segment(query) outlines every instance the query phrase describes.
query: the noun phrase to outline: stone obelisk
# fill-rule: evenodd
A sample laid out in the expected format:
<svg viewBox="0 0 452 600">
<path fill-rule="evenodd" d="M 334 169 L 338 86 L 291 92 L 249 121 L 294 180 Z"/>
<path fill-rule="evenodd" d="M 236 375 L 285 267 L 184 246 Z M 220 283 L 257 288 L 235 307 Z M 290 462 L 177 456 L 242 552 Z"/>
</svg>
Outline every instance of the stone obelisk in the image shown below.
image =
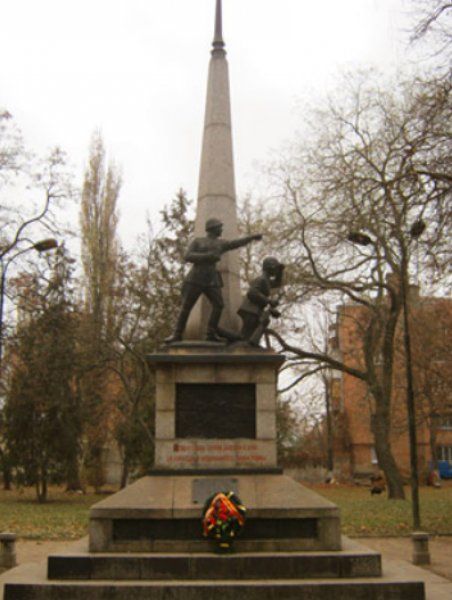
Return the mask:
<svg viewBox="0 0 452 600">
<path fill-rule="evenodd" d="M 203 138 L 195 226 L 195 237 L 203 237 L 205 233 L 205 224 L 208 218 L 216 217 L 224 223 L 223 238 L 228 239 L 238 238 L 232 135 L 229 78 L 228 66 L 222 32 L 222 1 L 216 0 L 215 31 L 209 69 Z M 238 250 L 224 254 L 218 268 L 222 276 L 224 286 L 222 292 L 225 305 L 220 326 L 232 331 L 238 331 L 240 326 L 237 311 L 240 301 L 239 265 Z M 211 308 L 209 303 L 203 295 L 193 310 L 189 319 L 184 337 L 191 340 L 205 340 L 205 330 Z"/>
</svg>

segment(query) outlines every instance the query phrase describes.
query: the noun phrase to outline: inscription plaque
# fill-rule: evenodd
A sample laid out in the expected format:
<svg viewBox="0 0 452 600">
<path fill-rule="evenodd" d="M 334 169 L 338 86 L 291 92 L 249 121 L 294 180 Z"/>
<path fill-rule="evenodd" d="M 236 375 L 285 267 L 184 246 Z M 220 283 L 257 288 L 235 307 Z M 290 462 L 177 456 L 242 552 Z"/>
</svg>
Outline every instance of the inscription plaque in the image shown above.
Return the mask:
<svg viewBox="0 0 452 600">
<path fill-rule="evenodd" d="M 207 478 L 205 479 L 195 479 L 192 483 L 192 502 L 196 504 L 204 504 L 209 497 L 218 492 L 227 492 L 231 491 L 238 495 L 239 495 L 238 488 L 238 481 L 234 478 Z"/>
<path fill-rule="evenodd" d="M 176 384 L 176 438 L 221 439 L 232 439 L 239 438 L 256 439 L 256 389 L 254 384 Z"/>
</svg>

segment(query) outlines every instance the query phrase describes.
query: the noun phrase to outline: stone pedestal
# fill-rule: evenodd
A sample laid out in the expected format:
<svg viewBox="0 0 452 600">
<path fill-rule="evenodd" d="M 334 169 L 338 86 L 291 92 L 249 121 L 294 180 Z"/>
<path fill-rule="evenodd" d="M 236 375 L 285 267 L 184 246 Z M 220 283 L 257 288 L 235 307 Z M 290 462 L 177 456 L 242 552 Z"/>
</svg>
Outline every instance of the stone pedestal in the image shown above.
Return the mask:
<svg viewBox="0 0 452 600">
<path fill-rule="evenodd" d="M 201 552 L 211 550 L 210 543 L 202 536 L 201 519 L 204 502 L 210 495 L 209 484 L 220 487 L 213 491 L 232 487 L 247 507 L 247 521 L 243 533 L 235 543 L 237 552 L 316 550 L 341 550 L 339 509 L 335 505 L 286 476 L 275 474 L 207 475 L 175 475 L 152 475 L 139 480 L 125 489 L 93 506 L 90 513 L 90 552 Z"/>
<path fill-rule="evenodd" d="M 210 544 L 202 536 L 200 523 L 205 500 L 218 491 L 235 491 L 247 508 L 247 524 L 235 547 L 242 552 L 254 551 L 341 550 L 339 511 L 337 507 L 284 475 L 277 464 L 276 433 L 276 391 L 277 373 L 285 358 L 273 352 L 241 345 L 229 346 L 201 343 L 181 343 L 147 358 L 156 372 L 156 434 L 155 467 L 151 474 L 92 508 L 90 518 L 90 551 L 95 552 L 143 551 L 148 552 L 193 552 L 209 550 Z"/>
<path fill-rule="evenodd" d="M 156 373 L 156 428 L 155 471 L 219 471 L 240 472 L 247 471 L 268 472 L 277 470 L 276 437 L 276 391 L 277 371 L 285 359 L 273 352 L 238 345 L 234 348 L 211 344 L 187 344 L 174 345 L 166 352 L 149 356 L 149 360 Z"/>
<path fill-rule="evenodd" d="M 4 532 L 0 534 L 0 569 L 10 569 L 16 565 L 16 554 L 15 545 L 17 536 L 13 533 Z"/>
<path fill-rule="evenodd" d="M 429 548 L 429 534 L 426 532 L 421 532 L 413 532 L 412 536 L 413 548 L 413 555 L 412 560 L 413 564 L 418 565 L 427 565 L 431 563 Z"/>
</svg>

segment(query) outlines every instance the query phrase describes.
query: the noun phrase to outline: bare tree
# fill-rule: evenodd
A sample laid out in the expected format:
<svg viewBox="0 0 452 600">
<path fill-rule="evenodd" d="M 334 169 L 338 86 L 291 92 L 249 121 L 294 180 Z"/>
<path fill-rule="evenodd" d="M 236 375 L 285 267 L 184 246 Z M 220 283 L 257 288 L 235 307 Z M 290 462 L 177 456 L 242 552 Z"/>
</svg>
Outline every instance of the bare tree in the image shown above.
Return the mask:
<svg viewBox="0 0 452 600">
<path fill-rule="evenodd" d="M 26 157 L 24 145 L 21 133 L 15 124 L 12 115 L 6 110 L 0 108 L 0 180 L 3 186 L 7 182 L 10 177 L 15 175 L 26 165 Z"/>
<path fill-rule="evenodd" d="M 414 257 L 423 267 L 422 278 L 425 283 L 441 282 L 445 285 L 451 257 L 450 133 L 448 126 L 451 114 L 450 83 L 443 80 L 405 82 L 383 87 L 377 79 L 362 75 L 358 80 L 346 78 L 339 93 L 325 105 L 305 114 L 307 121 L 305 136 L 273 170 L 274 196 L 279 199 L 283 209 L 279 215 L 281 248 L 291 265 L 286 274 L 291 288 L 299 291 L 299 298 L 328 295 L 330 302 L 346 302 L 354 310 L 344 310 L 343 317 L 353 319 L 361 334 L 353 354 L 346 357 L 317 350 L 294 335 L 273 334 L 283 350 L 296 361 L 311 363 L 313 370 L 336 369 L 359 379 L 368 387 L 373 402 L 371 423 L 379 464 L 387 476 L 390 498 L 404 498 L 402 481 L 391 450 L 390 436 L 396 331 L 402 308 L 401 278 L 405 268 L 413 269 Z"/>
<path fill-rule="evenodd" d="M 55 247 L 65 231 L 60 222 L 58 208 L 64 207 L 73 195 L 70 174 L 67 169 L 65 155 L 60 149 L 56 148 L 44 159 L 40 159 L 25 148 L 21 132 L 8 111 L 0 109 L 0 368 L 2 363 L 4 342 L 13 328 L 13 318 L 9 318 L 12 312 L 7 312 L 8 304 L 12 309 L 15 305 L 14 289 L 8 287 L 8 277 L 15 270 L 23 268 L 22 258 L 29 251 L 41 252 Z M 11 480 L 6 449 L 3 443 L 0 439 L 0 461 L 5 487 L 9 488 Z M 0 416 L 0 438 L 5 434 Z M 0 400 L 0 412 L 3 407 Z"/>
<path fill-rule="evenodd" d="M 71 199 L 73 194 L 70 175 L 67 170 L 65 154 L 58 148 L 53 149 L 49 155 L 41 160 L 35 158 L 25 153 L 19 133 L 10 134 L 2 124 L 2 120 L 11 118 L 0 115 L 0 137 L 0 158 L 0 207 L 0 364 L 2 356 L 4 332 L 4 303 L 8 294 L 6 278 L 11 266 L 23 255 L 30 250 L 41 252 L 56 247 L 57 241 L 54 236 L 61 236 L 66 232 L 58 221 L 57 209 L 62 203 Z"/>
<path fill-rule="evenodd" d="M 414 20 L 415 22 L 411 38 L 413 42 L 421 40 L 428 36 L 435 35 L 439 40 L 443 50 L 450 46 L 452 39 L 452 2 L 445 0 L 412 0 L 414 11 Z"/>
<path fill-rule="evenodd" d="M 121 486 L 125 486 L 131 469 L 146 469 L 152 464 L 154 444 L 154 379 L 146 359 L 146 355 L 157 350 L 174 325 L 173 320 L 179 306 L 181 289 L 186 267 L 183 258 L 193 231 L 193 220 L 191 214 L 191 203 L 181 189 L 175 197 L 162 211 L 163 229 L 155 236 L 150 228 L 147 236 L 137 243 L 138 250 L 131 254 L 121 253 L 118 260 L 115 286 L 113 291 L 115 322 L 107 367 L 113 373 L 120 385 L 121 392 L 118 396 L 115 408 L 116 419 L 114 433 L 122 454 L 123 466 Z"/>
</svg>

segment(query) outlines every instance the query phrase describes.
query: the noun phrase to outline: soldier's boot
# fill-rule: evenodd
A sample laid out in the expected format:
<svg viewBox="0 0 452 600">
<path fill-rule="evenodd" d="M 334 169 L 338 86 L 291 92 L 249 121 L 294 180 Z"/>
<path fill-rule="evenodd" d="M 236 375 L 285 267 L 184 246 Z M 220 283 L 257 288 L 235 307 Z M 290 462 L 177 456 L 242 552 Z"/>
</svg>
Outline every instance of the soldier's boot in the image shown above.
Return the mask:
<svg viewBox="0 0 452 600">
<path fill-rule="evenodd" d="M 177 342 L 182 341 L 182 334 L 178 332 L 174 332 L 173 334 L 168 337 L 164 339 L 164 343 L 167 344 L 169 344 Z"/>
<path fill-rule="evenodd" d="M 240 335 L 226 329 L 219 327 L 218 326 L 216 331 L 217 335 L 225 339 L 229 342 L 231 343 L 239 341 L 243 340 L 242 339 Z"/>
<path fill-rule="evenodd" d="M 185 311 L 182 311 L 179 316 L 173 334 L 165 339 L 164 342 L 165 344 L 169 344 L 177 342 L 182 341 L 183 332 L 185 328 L 186 322 L 188 319 L 189 313 Z"/>
<path fill-rule="evenodd" d="M 259 347 L 261 338 L 265 333 L 270 322 L 270 318 L 269 318 L 268 314 L 264 313 L 260 318 L 258 326 L 250 337 L 248 341 L 251 346 Z"/>
<path fill-rule="evenodd" d="M 253 313 L 242 312 L 240 315 L 242 319 L 241 338 L 243 341 L 248 342 L 259 325 L 259 320 L 258 316 Z"/>
<path fill-rule="evenodd" d="M 214 342 L 224 343 L 225 339 L 221 337 L 218 334 L 216 330 L 208 328 L 210 329 L 207 330 L 206 339 L 207 341 Z"/>
<path fill-rule="evenodd" d="M 222 342 L 226 341 L 221 337 L 218 326 L 222 311 L 223 306 L 219 304 L 212 303 L 212 311 L 208 322 L 206 340 L 213 342 Z"/>
</svg>

